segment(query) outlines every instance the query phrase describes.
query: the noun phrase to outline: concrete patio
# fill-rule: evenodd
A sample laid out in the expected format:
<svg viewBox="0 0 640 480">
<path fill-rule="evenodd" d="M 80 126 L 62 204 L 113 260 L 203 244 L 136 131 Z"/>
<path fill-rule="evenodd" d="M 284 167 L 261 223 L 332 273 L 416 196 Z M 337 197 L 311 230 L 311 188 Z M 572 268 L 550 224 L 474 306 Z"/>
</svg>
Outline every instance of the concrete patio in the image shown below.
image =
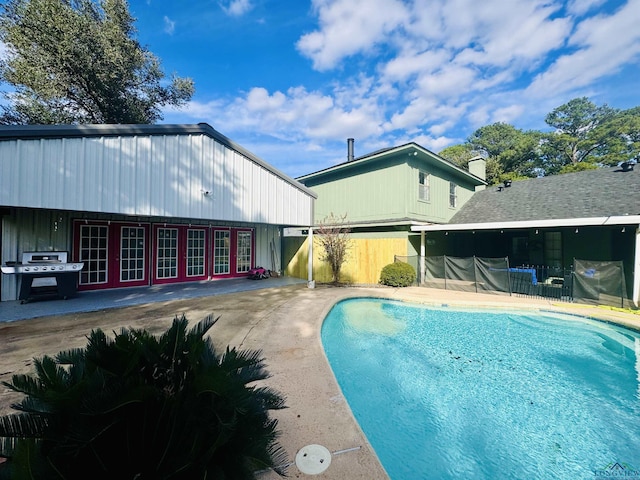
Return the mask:
<svg viewBox="0 0 640 480">
<path fill-rule="evenodd" d="M 167 284 L 142 287 L 78 292 L 76 296 L 67 300 L 49 299 L 29 301 L 23 304 L 19 301 L 10 301 L 0 302 L 0 323 L 45 316 L 60 315 L 72 313 L 85 312 L 143 304 L 202 297 L 207 296 L 250 291 L 296 284 L 306 284 L 306 281 L 290 277 L 271 277 L 265 280 L 250 280 L 246 278 L 242 278 L 174 284 Z"/>
</svg>

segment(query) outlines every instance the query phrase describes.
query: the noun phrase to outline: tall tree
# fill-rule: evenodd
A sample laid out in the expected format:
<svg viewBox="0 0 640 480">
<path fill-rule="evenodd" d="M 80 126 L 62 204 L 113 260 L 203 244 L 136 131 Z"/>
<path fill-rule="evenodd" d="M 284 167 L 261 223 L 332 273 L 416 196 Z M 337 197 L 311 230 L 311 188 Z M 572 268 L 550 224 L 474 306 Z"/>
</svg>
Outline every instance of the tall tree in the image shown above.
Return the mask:
<svg viewBox="0 0 640 480">
<path fill-rule="evenodd" d="M 134 18 L 130 15 L 127 0 L 7 0 L 0 15 L 0 39 L 7 47 L 7 57 L 0 65 L 0 79 L 14 89 L 7 94 L 10 105 L 5 107 L 0 122 L 12 124 L 95 123 L 152 123 L 162 118 L 160 107 L 167 105 L 179 106 L 190 99 L 194 91 L 192 79 L 173 76 L 171 82 L 166 86 L 158 58 L 135 40 Z"/>
<path fill-rule="evenodd" d="M 458 144 L 447 147 L 438 153 L 438 155 L 463 168 L 468 168 L 468 164 L 471 159 L 478 156 L 478 152 L 473 149 L 470 144 L 464 143 L 466 144 Z"/>
<path fill-rule="evenodd" d="M 612 118 L 599 127 L 598 137 L 604 140 L 597 152 L 600 162 L 607 165 L 613 165 L 630 160 L 640 161 L 640 107 L 635 107 L 630 109 L 621 111 Z"/>
<path fill-rule="evenodd" d="M 488 160 L 488 180 L 492 183 L 496 183 L 506 178 L 512 178 L 533 177 L 537 176 L 539 168 L 539 148 L 541 133 L 534 131 L 522 131 L 507 123 L 498 122 L 478 129 L 467 139 L 467 144 L 474 150 L 480 152 Z M 494 178 L 490 178 L 489 171 L 493 172 Z M 493 163 L 490 170 L 489 163 Z"/>
<path fill-rule="evenodd" d="M 543 152 L 544 168 L 546 173 L 558 173 L 564 166 L 584 162 L 591 162 L 600 163 L 601 157 L 605 156 L 612 139 L 606 126 L 618 115 L 619 111 L 606 105 L 597 106 L 586 97 L 580 97 L 572 100 L 565 104 L 558 107 L 546 116 L 545 122 L 556 130 L 547 135 L 543 144 Z"/>
</svg>

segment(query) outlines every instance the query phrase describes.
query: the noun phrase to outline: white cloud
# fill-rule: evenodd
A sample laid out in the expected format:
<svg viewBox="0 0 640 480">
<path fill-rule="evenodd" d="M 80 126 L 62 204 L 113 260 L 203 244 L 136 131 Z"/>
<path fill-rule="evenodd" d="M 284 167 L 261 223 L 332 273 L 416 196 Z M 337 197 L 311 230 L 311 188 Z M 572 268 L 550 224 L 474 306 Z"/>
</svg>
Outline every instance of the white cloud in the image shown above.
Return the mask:
<svg viewBox="0 0 640 480">
<path fill-rule="evenodd" d="M 640 16 L 640 1 L 632 0 L 612 15 L 600 15 L 586 19 L 577 25 L 575 32 L 570 39 L 569 44 L 575 51 L 562 55 L 545 71 L 539 74 L 533 81 L 528 90 L 531 95 L 541 98 L 551 92 L 567 92 L 588 86 L 599 79 L 613 74 L 629 63 L 637 63 L 640 56 L 640 31 L 637 27 L 637 20 Z"/>
<path fill-rule="evenodd" d="M 474 88 L 474 83 L 477 73 L 475 69 L 465 66 L 449 64 L 444 66 L 438 71 L 431 74 L 424 74 L 417 80 L 416 85 L 420 96 L 434 96 L 440 98 L 449 98 L 458 96 L 462 92 L 468 91 Z"/>
<path fill-rule="evenodd" d="M 8 54 L 8 50 L 7 46 L 4 42 L 0 42 L 0 61 L 4 60 L 7 58 Z"/>
<path fill-rule="evenodd" d="M 247 13 L 253 9 L 253 5 L 250 0 L 231 0 L 225 3 L 220 3 L 221 7 L 225 13 L 231 16 L 241 16 Z"/>
<path fill-rule="evenodd" d="M 174 34 L 175 28 L 175 21 L 172 21 L 168 16 L 164 16 L 163 21 L 164 19 L 164 32 L 170 35 Z"/>
<path fill-rule="evenodd" d="M 426 137 L 418 137 L 415 139 L 416 143 L 417 143 L 436 153 L 440 152 L 441 150 L 450 145 L 454 142 L 454 140 L 445 136 L 440 136 L 436 138 Z"/>
<path fill-rule="evenodd" d="M 313 7 L 319 18 L 320 29 L 304 35 L 297 42 L 297 49 L 304 55 L 312 59 L 314 68 L 318 70 L 325 70 L 333 68 L 344 58 L 357 53 L 370 51 L 375 45 L 384 43 L 386 36 L 399 27 L 407 17 L 408 13 L 406 8 L 402 1 L 396 0 L 312 0 Z"/>
<path fill-rule="evenodd" d="M 467 117 L 469 121 L 473 128 L 477 128 L 483 125 L 488 124 L 490 120 L 489 107 L 488 105 L 480 105 L 473 108 L 473 110 L 468 113 Z"/>
<path fill-rule="evenodd" d="M 435 49 L 422 52 L 406 52 L 402 53 L 388 62 L 382 69 L 382 73 L 387 80 L 394 81 L 403 81 L 411 77 L 422 73 L 435 71 L 450 60 L 450 55 L 445 49 Z"/>
<path fill-rule="evenodd" d="M 440 135 L 446 132 L 455 125 L 453 120 L 448 120 L 448 121 L 430 126 L 429 131 L 431 133 L 435 135 Z"/>
<path fill-rule="evenodd" d="M 480 16 L 477 28 L 477 35 L 473 40 L 472 45 L 476 48 L 465 48 L 456 58 L 457 62 L 506 67 L 513 63 L 521 67 L 525 62 L 530 65 L 550 52 L 562 46 L 566 37 L 571 32 L 571 23 L 569 19 L 550 19 L 556 9 L 548 7 L 538 7 L 530 2 L 514 2 L 500 9 L 500 16 L 495 16 L 497 10 Z"/>
<path fill-rule="evenodd" d="M 493 123 L 498 122 L 509 123 L 518 118 L 522 115 L 525 110 L 523 105 L 514 104 L 506 107 L 501 108 L 497 108 L 493 114 Z"/>
<path fill-rule="evenodd" d="M 582 15 L 593 9 L 598 7 L 604 4 L 607 0 L 570 0 L 568 3 L 567 10 L 571 13 L 575 15 Z"/>
<path fill-rule="evenodd" d="M 290 88 L 287 92 L 276 91 L 270 94 L 265 88 L 255 87 L 243 96 L 236 97 L 233 101 L 221 102 L 201 103 L 194 101 L 178 110 L 181 114 L 200 119 L 214 118 L 229 131 L 255 130 L 273 137 L 292 141 L 305 138 L 311 140 L 329 140 L 352 137 L 362 138 L 382 134 L 382 117 L 374 100 L 364 101 L 361 97 L 356 104 L 345 105 L 335 99 L 345 98 L 339 93 L 329 95 L 299 87 Z"/>
<path fill-rule="evenodd" d="M 411 2 L 394 0 L 313 0 L 314 11 L 318 17 L 318 29 L 299 38 L 297 45 L 300 52 L 311 59 L 316 70 L 328 70 L 340 66 L 340 70 L 350 70 L 344 58 L 361 55 L 365 58 L 375 54 L 387 60 L 378 64 L 373 85 L 367 92 L 377 91 L 380 108 L 386 109 L 387 120 L 380 123 L 385 131 L 411 128 L 415 130 L 432 129 L 434 134 L 445 134 L 444 127 L 457 123 L 468 110 L 476 121 L 481 118 L 516 119 L 523 107 L 512 108 L 508 105 L 500 105 L 486 111 L 470 107 L 485 92 L 500 89 L 519 79 L 523 73 L 539 67 L 551 53 L 564 46 L 572 29 L 572 19 L 559 17 L 560 5 L 543 0 L 494 0 L 483 2 L 472 0 L 415 0 Z"/>
</svg>

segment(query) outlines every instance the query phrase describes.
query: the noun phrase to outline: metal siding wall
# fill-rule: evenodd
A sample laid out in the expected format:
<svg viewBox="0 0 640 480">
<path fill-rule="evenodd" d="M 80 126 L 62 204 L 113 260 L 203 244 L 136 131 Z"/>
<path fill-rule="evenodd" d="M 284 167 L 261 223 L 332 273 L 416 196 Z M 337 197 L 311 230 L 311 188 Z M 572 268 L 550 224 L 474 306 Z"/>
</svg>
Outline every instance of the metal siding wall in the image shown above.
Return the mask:
<svg viewBox="0 0 640 480">
<path fill-rule="evenodd" d="M 9 199 L 16 199 L 15 189 L 19 179 L 17 175 L 17 169 L 19 165 L 16 150 L 16 142 L 0 142 L 0 205 L 9 205 Z"/>
<path fill-rule="evenodd" d="M 115 206 L 104 208 L 99 200 L 99 197 L 103 189 L 102 166 L 104 159 L 104 146 L 101 138 L 96 141 L 83 139 L 84 149 L 83 161 L 85 168 L 84 174 L 80 179 L 85 189 L 83 197 L 78 200 L 82 202 L 83 210 L 94 211 L 115 211 Z"/>
<path fill-rule="evenodd" d="M 224 147 L 216 142 L 212 142 L 211 147 L 212 150 L 211 155 L 212 161 L 214 165 L 214 171 L 211 179 L 213 192 L 211 197 L 212 209 L 212 218 L 220 218 L 223 207 L 224 197 L 223 193 L 224 189 L 223 177 L 224 167 Z"/>
<path fill-rule="evenodd" d="M 140 211 L 144 212 L 150 216 L 153 211 L 153 206 L 151 199 L 157 187 L 152 181 L 153 173 L 156 169 L 155 160 L 152 162 L 153 143 L 151 137 L 140 137 L 135 139 L 134 143 L 135 147 L 130 153 L 132 156 L 130 167 L 124 174 L 131 178 L 128 188 L 133 199 L 134 205 L 139 205 Z"/>
<path fill-rule="evenodd" d="M 163 194 L 164 196 L 164 214 L 174 216 L 179 211 L 178 192 L 179 186 L 177 180 L 178 172 L 181 167 L 181 159 L 177 158 L 178 151 L 176 138 L 171 136 L 164 136 L 164 151 L 165 165 L 163 182 L 161 184 L 164 188 Z"/>
<path fill-rule="evenodd" d="M 240 154 L 203 135 L 168 135 L 164 136 L 97 137 L 8 141 L 0 143 L 0 205 L 71 210 L 145 216 L 165 216 L 243 222 L 301 225 L 310 225 L 312 198 L 283 179 Z M 213 192 L 205 197 L 202 190 Z"/>
<path fill-rule="evenodd" d="M 271 254 L 271 242 L 274 242 L 277 256 L 277 261 L 281 263 L 281 238 L 278 227 L 271 225 L 261 225 L 255 228 L 256 239 L 255 266 L 261 266 L 267 269 L 272 270 L 281 271 L 283 266 L 279 264 L 274 267 Z"/>
<path fill-rule="evenodd" d="M 42 166 L 41 164 L 34 168 L 30 165 L 30 162 L 25 162 L 24 158 L 31 158 L 38 159 L 40 151 L 38 142 L 19 142 L 18 149 L 18 158 L 15 160 L 19 162 L 18 168 L 19 172 L 18 184 L 16 192 L 16 197 L 27 206 L 34 206 L 41 204 L 42 194 Z"/>
<path fill-rule="evenodd" d="M 235 205 L 235 215 L 233 218 L 234 221 L 247 221 L 250 215 L 245 204 L 245 198 L 242 198 L 246 192 L 245 187 L 246 181 L 244 169 L 244 158 L 235 152 L 232 152 L 233 162 L 233 172 L 235 180 L 233 185 L 234 189 L 232 199 Z"/>
<path fill-rule="evenodd" d="M 18 227 L 15 217 L 4 216 L 6 217 L 0 217 L 1 222 L 2 248 L 0 263 L 3 264 L 8 261 L 14 261 L 20 258 L 19 246 Z M 2 287 L 0 293 L 0 301 L 15 300 L 18 296 L 18 277 L 15 275 L 8 275 L 0 274 L 2 277 Z"/>
<path fill-rule="evenodd" d="M 120 138 L 119 149 L 117 154 L 118 160 L 116 167 L 119 167 L 116 172 L 113 172 L 113 176 L 120 186 L 120 200 L 122 203 L 118 206 L 120 210 L 129 213 L 133 213 L 134 204 L 142 211 L 144 211 L 144 205 L 139 202 L 136 192 L 137 188 L 138 169 L 143 165 L 138 165 L 138 153 L 136 149 L 136 137 L 127 137 L 125 138 Z"/>
</svg>

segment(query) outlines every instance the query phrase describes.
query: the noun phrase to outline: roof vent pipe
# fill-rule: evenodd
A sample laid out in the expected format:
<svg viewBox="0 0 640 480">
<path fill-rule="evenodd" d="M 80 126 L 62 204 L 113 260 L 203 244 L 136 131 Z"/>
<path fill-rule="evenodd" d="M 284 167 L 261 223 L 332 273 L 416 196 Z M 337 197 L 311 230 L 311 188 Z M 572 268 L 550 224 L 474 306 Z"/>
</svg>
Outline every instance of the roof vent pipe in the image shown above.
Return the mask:
<svg viewBox="0 0 640 480">
<path fill-rule="evenodd" d="M 352 138 L 348 138 L 347 140 L 348 150 L 347 161 L 350 162 L 354 160 L 354 139 Z"/>
</svg>

